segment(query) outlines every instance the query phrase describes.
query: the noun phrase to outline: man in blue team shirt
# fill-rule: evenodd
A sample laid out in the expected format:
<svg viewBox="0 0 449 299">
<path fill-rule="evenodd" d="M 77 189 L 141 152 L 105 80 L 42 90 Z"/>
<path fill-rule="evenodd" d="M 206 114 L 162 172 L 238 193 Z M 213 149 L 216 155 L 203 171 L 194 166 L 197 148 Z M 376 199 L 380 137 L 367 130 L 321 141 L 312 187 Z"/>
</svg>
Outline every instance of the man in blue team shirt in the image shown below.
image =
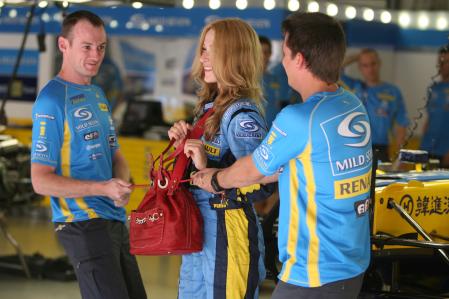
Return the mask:
<svg viewBox="0 0 449 299">
<path fill-rule="evenodd" d="M 83 299 L 115 298 L 119 299 L 134 298 L 146 298 L 145 292 L 135 257 L 130 255 L 128 233 L 125 226 L 126 216 L 123 206 L 127 204 L 131 192 L 130 175 L 127 164 L 119 149 L 114 125 L 111 117 L 110 106 L 102 90 L 91 83 L 91 78 L 96 75 L 104 57 L 106 42 L 106 35 L 103 21 L 96 15 L 88 11 L 81 10 L 70 14 L 63 21 L 61 34 L 58 38 L 58 45 L 63 57 L 62 65 L 59 74 L 46 85 L 39 94 L 33 107 L 33 117 L 31 178 L 36 193 L 51 196 L 51 205 L 56 234 L 75 269 Z"/>
<path fill-rule="evenodd" d="M 343 74 L 341 78 L 345 85 L 359 97 L 365 105 L 371 122 L 373 148 L 378 151 L 378 159 L 384 162 L 390 161 L 389 153 L 389 134 L 394 126 L 396 127 L 393 138 L 395 142 L 395 149 L 399 149 L 405 140 L 406 130 L 409 122 L 401 92 L 395 85 L 381 81 L 380 76 L 380 70 L 381 62 L 377 50 L 367 48 L 362 50 L 358 54 L 350 56 L 344 61 L 343 66 L 346 66 L 358 60 L 358 68 L 364 80 L 355 79 Z"/>
<path fill-rule="evenodd" d="M 345 39 L 341 24 L 323 13 L 293 13 L 283 23 L 284 40 L 283 47 L 284 56 L 283 63 L 290 86 L 301 94 L 305 103 L 286 106 L 277 116 L 267 136 L 252 155 L 241 158 L 230 167 L 222 169 L 204 169 L 193 176 L 193 183 L 204 189 L 217 193 L 227 188 L 247 186 L 256 183 L 279 181 L 280 203 L 279 228 L 278 236 L 279 258 L 283 264 L 280 279 L 272 298 L 357 298 L 370 259 L 369 208 L 369 197 L 372 160 L 371 131 L 367 112 L 362 102 L 355 95 L 336 85 L 345 51 Z"/>
<path fill-rule="evenodd" d="M 267 37 L 263 36 L 259 36 L 259 42 L 260 42 L 263 54 L 263 65 L 264 69 L 263 76 L 263 87 L 264 97 L 266 101 L 265 112 L 265 117 L 268 127 L 271 127 L 272 122 L 277 114 L 281 109 L 282 104 L 282 100 L 286 100 L 281 98 L 281 87 L 279 78 L 268 69 L 270 58 L 272 54 L 272 46 L 271 42 Z"/>
<path fill-rule="evenodd" d="M 259 36 L 259 41 L 260 41 L 263 53 L 264 64 L 263 83 L 264 97 L 266 101 L 265 112 L 265 117 L 268 127 L 271 127 L 273 121 L 276 116 L 281 110 L 284 107 L 290 103 L 302 102 L 300 95 L 289 87 L 286 73 L 280 62 L 271 69 L 268 68 L 270 59 L 272 54 L 272 43 L 266 36 Z"/>
<path fill-rule="evenodd" d="M 427 107 L 427 120 L 424 129 L 424 133 L 421 144 L 421 149 L 428 151 L 431 157 L 439 159 L 441 167 L 449 168 L 449 131 L 447 127 L 449 116 L 449 49 L 447 45 L 439 50 L 437 66 L 441 81 L 431 86 L 431 90 L 429 96 L 429 101 Z"/>
</svg>

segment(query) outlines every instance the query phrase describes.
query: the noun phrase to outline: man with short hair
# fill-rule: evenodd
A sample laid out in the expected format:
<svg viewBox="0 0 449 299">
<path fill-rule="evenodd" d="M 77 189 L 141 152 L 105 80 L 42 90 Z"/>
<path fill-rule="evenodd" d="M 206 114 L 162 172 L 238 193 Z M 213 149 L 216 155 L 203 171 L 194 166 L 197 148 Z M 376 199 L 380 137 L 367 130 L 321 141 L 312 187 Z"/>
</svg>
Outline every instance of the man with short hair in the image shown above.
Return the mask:
<svg viewBox="0 0 449 299">
<path fill-rule="evenodd" d="M 271 127 L 273 121 L 277 114 L 281 109 L 281 87 L 280 83 L 279 78 L 268 69 L 269 63 L 272 53 L 272 45 L 271 40 L 264 36 L 259 36 L 259 39 L 261 46 L 263 54 L 263 65 L 264 69 L 263 76 L 263 88 L 264 98 L 266 102 L 265 105 L 265 119 L 267 123 L 268 127 Z"/>
<path fill-rule="evenodd" d="M 132 190 L 129 169 L 123 156 L 120 151 L 108 101 L 100 88 L 91 84 L 92 77 L 96 75 L 104 57 L 106 42 L 106 35 L 103 21 L 96 15 L 88 11 L 81 10 L 69 14 L 63 21 L 61 34 L 58 38 L 58 46 L 62 54 L 62 66 L 57 76 L 47 83 L 39 94 L 33 107 L 33 129 L 32 133 L 31 172 L 32 183 L 36 193 L 51 196 L 52 218 L 57 236 L 64 248 L 75 270 L 83 299 L 107 299 L 146 298 L 145 292 L 135 257 L 130 255 L 128 231 L 125 225 L 126 215 L 123 206 L 127 204 Z"/>
<path fill-rule="evenodd" d="M 440 160 L 440 167 L 449 168 L 449 131 L 447 127 L 449 116 L 449 50 L 448 45 L 444 47 L 440 48 L 438 55 L 437 67 L 441 80 L 430 87 L 430 92 L 427 107 L 426 105 L 427 119 L 424 128 L 424 132 L 421 143 L 421 149 L 428 151 L 431 157 Z"/>
<path fill-rule="evenodd" d="M 370 261 L 369 204 L 370 183 L 372 164 L 371 132 L 367 112 L 361 101 L 351 93 L 336 84 L 346 49 L 344 33 L 338 21 L 322 13 L 293 13 L 283 23 L 284 40 L 283 47 L 283 65 L 287 73 L 289 85 L 303 96 L 304 103 L 286 106 L 277 116 L 267 136 L 253 154 L 237 160 L 232 166 L 222 169 L 205 169 L 193 175 L 193 184 L 211 192 L 219 193 L 228 188 L 248 186 L 252 184 L 279 181 L 280 205 L 278 238 L 279 258 L 283 265 L 275 291 L 272 298 L 329 298 L 338 299 L 357 298 L 361 287 L 364 273 Z"/>
<path fill-rule="evenodd" d="M 395 127 L 394 135 L 393 136 L 395 149 L 398 151 L 405 141 L 407 127 L 409 123 L 402 95 L 398 87 L 390 83 L 383 82 L 380 77 L 381 60 L 376 50 L 370 48 L 366 48 L 361 50 L 358 54 L 351 56 L 344 60 L 343 67 L 344 67 L 356 61 L 358 62 L 358 67 L 363 80 L 354 79 L 342 73 L 341 78 L 345 85 L 361 99 L 367 110 L 371 122 L 373 147 L 377 152 L 377 158 L 381 161 L 386 162 L 390 161 L 389 152 L 389 134 L 394 132 L 391 130 Z"/>
</svg>

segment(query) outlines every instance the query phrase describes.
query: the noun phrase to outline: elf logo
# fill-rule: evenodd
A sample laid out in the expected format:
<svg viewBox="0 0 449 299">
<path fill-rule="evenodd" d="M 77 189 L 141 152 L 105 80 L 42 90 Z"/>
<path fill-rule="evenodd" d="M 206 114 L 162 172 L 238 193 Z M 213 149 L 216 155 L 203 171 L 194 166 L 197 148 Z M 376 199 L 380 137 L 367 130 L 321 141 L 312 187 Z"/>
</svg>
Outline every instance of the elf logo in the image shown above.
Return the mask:
<svg viewBox="0 0 449 299">
<path fill-rule="evenodd" d="M 97 131 L 94 131 L 84 134 L 84 140 L 87 141 L 93 140 L 98 138 L 99 136 L 99 132 Z"/>
</svg>

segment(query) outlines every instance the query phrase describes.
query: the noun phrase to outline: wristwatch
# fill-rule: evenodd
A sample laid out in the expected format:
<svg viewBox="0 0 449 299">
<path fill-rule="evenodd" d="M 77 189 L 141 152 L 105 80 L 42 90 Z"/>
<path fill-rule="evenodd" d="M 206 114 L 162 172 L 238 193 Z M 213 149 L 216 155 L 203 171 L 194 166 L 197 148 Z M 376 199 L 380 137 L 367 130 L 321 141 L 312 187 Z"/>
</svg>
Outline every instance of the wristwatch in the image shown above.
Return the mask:
<svg viewBox="0 0 449 299">
<path fill-rule="evenodd" d="M 219 193 L 224 191 L 225 189 L 220 186 L 217 179 L 217 175 L 219 172 L 219 170 L 218 170 L 212 175 L 211 179 L 211 183 L 210 181 L 212 187 L 215 192 Z"/>
</svg>

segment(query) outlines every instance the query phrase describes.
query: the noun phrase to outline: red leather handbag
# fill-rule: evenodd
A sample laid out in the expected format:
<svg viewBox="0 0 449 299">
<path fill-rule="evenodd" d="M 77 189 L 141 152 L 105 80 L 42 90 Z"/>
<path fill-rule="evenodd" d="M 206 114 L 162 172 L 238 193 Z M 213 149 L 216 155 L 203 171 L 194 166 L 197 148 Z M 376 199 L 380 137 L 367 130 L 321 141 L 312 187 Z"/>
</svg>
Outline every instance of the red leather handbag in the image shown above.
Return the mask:
<svg viewBox="0 0 449 299">
<path fill-rule="evenodd" d="M 203 218 L 192 195 L 182 183 L 182 178 L 187 167 L 190 159 L 186 157 L 183 151 L 184 143 L 164 159 L 164 157 L 174 144 L 173 139 L 167 147 L 153 163 L 153 167 L 150 173 L 152 184 L 137 209 L 131 212 L 130 219 L 130 253 L 136 255 L 174 255 L 191 253 L 201 251 L 203 246 Z M 203 126 L 208 116 L 212 113 L 211 108 L 195 125 L 188 137 L 196 139 L 202 136 L 204 130 Z M 173 170 L 168 170 L 168 166 L 174 161 Z M 159 168 L 155 169 L 158 160 Z"/>
</svg>

